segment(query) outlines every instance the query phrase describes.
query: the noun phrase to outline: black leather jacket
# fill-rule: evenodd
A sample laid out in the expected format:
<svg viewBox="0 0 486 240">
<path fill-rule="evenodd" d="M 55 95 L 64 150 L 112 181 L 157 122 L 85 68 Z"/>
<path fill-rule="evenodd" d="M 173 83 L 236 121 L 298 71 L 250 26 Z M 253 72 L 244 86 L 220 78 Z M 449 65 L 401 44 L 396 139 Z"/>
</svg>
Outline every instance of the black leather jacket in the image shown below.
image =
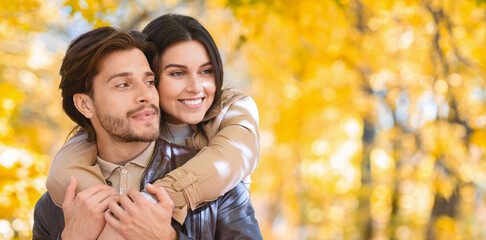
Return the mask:
<svg viewBox="0 0 486 240">
<path fill-rule="evenodd" d="M 183 226 L 181 226 L 173 219 L 172 226 L 177 230 L 179 239 L 263 239 L 249 199 L 249 193 L 244 185 L 240 183 L 233 189 L 216 200 L 202 206 L 193 211 L 189 211 Z M 155 180 L 160 179 L 172 170 L 180 166 L 197 153 L 197 150 L 185 148 L 170 144 L 158 138 L 152 158 L 142 177 L 141 186 L 141 190 L 148 182 L 153 183 Z M 47 191 L 38 201 L 35 207 L 34 216 L 33 239 L 60 239 L 60 235 L 64 227 L 64 218 L 62 209 L 56 206 Z"/>
</svg>

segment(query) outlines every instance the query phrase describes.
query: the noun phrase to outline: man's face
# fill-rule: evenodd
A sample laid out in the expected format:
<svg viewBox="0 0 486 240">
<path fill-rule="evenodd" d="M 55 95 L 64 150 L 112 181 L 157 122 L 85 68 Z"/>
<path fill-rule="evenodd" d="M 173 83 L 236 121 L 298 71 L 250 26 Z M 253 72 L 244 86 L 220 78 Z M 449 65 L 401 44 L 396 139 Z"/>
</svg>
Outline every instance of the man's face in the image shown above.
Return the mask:
<svg viewBox="0 0 486 240">
<path fill-rule="evenodd" d="M 154 80 L 154 75 L 144 54 L 138 49 L 133 49 L 113 52 L 100 61 L 100 72 L 93 78 L 93 94 L 92 103 L 94 107 L 94 115 L 91 121 L 98 137 L 108 136 L 119 142 L 149 142 L 155 140 L 159 135 L 159 99 Z"/>
</svg>

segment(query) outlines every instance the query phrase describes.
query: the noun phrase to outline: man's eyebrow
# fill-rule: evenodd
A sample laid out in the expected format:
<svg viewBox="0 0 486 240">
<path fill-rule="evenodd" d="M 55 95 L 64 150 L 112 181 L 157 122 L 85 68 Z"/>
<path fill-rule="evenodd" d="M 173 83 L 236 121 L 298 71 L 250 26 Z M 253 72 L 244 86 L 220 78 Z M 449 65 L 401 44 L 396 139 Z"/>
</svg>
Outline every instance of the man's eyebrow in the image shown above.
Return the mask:
<svg viewBox="0 0 486 240">
<path fill-rule="evenodd" d="M 131 72 L 123 72 L 115 74 L 108 78 L 107 82 L 108 82 L 116 78 L 121 77 L 129 77 L 133 76 L 133 73 Z M 155 76 L 154 72 L 148 71 L 144 73 L 146 77 L 147 76 Z"/>
<path fill-rule="evenodd" d="M 122 73 L 118 73 L 113 75 L 108 78 L 107 82 L 108 82 L 112 80 L 119 77 L 129 77 L 134 75 L 130 72 L 120 72 Z"/>
</svg>

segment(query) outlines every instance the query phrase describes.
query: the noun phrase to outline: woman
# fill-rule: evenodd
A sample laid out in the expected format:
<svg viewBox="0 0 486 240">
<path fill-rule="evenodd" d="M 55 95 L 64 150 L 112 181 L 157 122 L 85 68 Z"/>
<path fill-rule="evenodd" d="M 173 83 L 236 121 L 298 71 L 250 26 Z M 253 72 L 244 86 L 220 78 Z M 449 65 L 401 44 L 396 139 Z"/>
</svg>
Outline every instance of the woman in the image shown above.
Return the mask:
<svg viewBox="0 0 486 240">
<path fill-rule="evenodd" d="M 147 36 L 147 40 L 155 44 L 160 54 L 158 63 L 153 67 L 158 79 L 158 89 L 163 119 L 169 126 L 161 129 L 161 137 L 172 143 L 201 149 L 197 155 L 181 167 L 171 172 L 164 178 L 155 182 L 154 185 L 164 187 L 171 197 L 175 205 L 173 216 L 178 222 L 183 223 L 188 208 L 193 210 L 203 203 L 214 200 L 233 188 L 236 184 L 245 179 L 245 183 L 249 184 L 249 175 L 257 166 L 259 155 L 258 111 L 254 102 L 250 97 L 228 90 L 222 90 L 223 74 L 222 62 L 216 46 L 211 36 L 204 27 L 191 17 L 171 14 L 160 16 L 148 24 L 142 32 Z M 87 141 L 86 134 L 77 134 L 66 142 L 54 159 L 47 181 L 47 188 L 54 202 L 60 206 L 71 175 L 83 180 L 83 184 L 78 186 L 78 192 L 98 183 L 106 183 L 95 163 L 97 152 L 95 144 Z"/>
</svg>

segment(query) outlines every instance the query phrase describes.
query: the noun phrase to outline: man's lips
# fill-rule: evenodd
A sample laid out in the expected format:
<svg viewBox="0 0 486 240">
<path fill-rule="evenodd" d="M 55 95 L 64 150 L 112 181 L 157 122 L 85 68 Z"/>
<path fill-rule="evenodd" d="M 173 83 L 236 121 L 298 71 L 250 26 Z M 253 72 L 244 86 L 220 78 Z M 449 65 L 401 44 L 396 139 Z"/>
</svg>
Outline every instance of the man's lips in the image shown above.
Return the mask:
<svg viewBox="0 0 486 240">
<path fill-rule="evenodd" d="M 153 120 L 155 116 L 155 111 L 153 110 L 144 110 L 146 111 L 142 111 L 131 116 L 131 118 L 136 119 L 134 120 L 146 121 Z"/>
<path fill-rule="evenodd" d="M 140 106 L 127 112 L 126 115 L 127 118 L 132 118 L 136 120 L 138 120 L 145 121 L 150 120 L 158 116 L 160 111 L 158 107 L 153 104 L 151 104 L 147 106 Z"/>
</svg>

